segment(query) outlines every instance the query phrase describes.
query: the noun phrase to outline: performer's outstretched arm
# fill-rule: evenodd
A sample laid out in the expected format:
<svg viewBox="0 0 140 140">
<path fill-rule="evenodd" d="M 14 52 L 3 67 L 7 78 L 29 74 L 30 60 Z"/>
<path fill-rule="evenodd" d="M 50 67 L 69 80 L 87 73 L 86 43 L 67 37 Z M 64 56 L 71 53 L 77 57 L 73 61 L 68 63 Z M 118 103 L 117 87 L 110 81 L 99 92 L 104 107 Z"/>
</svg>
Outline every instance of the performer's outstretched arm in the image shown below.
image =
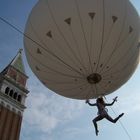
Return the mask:
<svg viewBox="0 0 140 140">
<path fill-rule="evenodd" d="M 86 101 L 86 103 L 87 103 L 91 106 L 96 106 L 96 103 L 93 103 L 93 104 L 89 102 L 88 98 Z"/>
<path fill-rule="evenodd" d="M 115 97 L 112 102 L 113 103 L 105 103 L 106 106 L 111 106 L 116 102 L 118 97 Z"/>
</svg>

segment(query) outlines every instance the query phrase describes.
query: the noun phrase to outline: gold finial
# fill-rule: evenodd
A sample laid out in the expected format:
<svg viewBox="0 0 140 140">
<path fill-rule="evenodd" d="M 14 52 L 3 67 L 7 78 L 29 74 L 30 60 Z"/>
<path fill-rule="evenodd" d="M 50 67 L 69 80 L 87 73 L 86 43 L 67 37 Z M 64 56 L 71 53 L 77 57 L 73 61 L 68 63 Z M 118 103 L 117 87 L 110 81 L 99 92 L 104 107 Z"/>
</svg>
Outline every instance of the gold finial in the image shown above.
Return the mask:
<svg viewBox="0 0 140 140">
<path fill-rule="evenodd" d="M 22 53 L 23 49 L 21 47 L 19 50 L 19 53 Z"/>
</svg>

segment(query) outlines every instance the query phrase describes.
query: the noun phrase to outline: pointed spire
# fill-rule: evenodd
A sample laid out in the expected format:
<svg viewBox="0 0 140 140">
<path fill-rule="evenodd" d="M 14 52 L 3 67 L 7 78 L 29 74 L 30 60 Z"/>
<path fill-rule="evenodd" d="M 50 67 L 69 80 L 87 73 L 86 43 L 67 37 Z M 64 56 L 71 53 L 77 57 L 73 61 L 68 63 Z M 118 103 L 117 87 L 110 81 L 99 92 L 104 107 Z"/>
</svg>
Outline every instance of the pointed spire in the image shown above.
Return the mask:
<svg viewBox="0 0 140 140">
<path fill-rule="evenodd" d="M 93 20 L 95 16 L 96 13 L 92 12 L 91 12 L 89 13 L 88 13 L 91 19 Z"/>
<path fill-rule="evenodd" d="M 0 73 L 5 74 L 7 73 L 10 66 L 14 67 L 15 69 L 19 71 L 25 75 L 26 75 L 24 66 L 22 58 L 22 53 L 23 49 L 19 49 L 18 53 L 17 54 L 7 66 L 7 67 Z"/>
<path fill-rule="evenodd" d="M 68 18 L 64 20 L 68 25 L 71 25 L 71 18 Z"/>
<path fill-rule="evenodd" d="M 9 65 L 13 66 L 14 68 L 18 70 L 22 73 L 26 75 L 25 72 L 25 70 L 22 57 L 22 53 L 23 49 L 19 49 L 18 53 L 17 54 L 14 58 Z"/>
<path fill-rule="evenodd" d="M 23 49 L 21 47 L 19 50 L 19 53 L 22 53 Z"/>
</svg>

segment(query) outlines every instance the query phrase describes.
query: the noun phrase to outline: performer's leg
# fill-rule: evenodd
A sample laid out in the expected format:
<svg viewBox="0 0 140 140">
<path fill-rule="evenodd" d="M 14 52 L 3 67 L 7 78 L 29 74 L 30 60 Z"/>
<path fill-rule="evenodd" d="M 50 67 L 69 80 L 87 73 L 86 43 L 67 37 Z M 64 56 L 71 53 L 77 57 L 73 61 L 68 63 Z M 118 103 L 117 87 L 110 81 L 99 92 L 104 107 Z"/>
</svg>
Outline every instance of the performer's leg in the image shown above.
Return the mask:
<svg viewBox="0 0 140 140">
<path fill-rule="evenodd" d="M 113 118 L 111 117 L 107 114 L 105 117 L 106 119 L 113 123 L 115 123 L 125 114 L 123 113 L 121 114 L 117 117 L 115 119 L 111 119 Z"/>
<path fill-rule="evenodd" d="M 93 123 L 95 128 L 96 135 L 98 135 L 99 129 L 98 131 L 97 121 L 99 121 L 103 119 L 105 117 L 103 117 L 101 115 L 97 116 L 97 117 L 93 119 Z"/>
</svg>

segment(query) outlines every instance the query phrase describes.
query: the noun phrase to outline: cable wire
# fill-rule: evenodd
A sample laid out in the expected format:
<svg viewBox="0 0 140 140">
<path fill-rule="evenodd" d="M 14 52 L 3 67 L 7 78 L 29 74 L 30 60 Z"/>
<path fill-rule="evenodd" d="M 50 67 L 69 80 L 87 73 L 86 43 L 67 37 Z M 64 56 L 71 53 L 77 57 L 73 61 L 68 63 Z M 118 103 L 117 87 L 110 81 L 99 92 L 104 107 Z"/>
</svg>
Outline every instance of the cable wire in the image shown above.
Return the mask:
<svg viewBox="0 0 140 140">
<path fill-rule="evenodd" d="M 42 48 L 46 51 L 51 55 L 57 59 L 72 70 L 73 71 L 80 75 L 84 78 L 86 76 L 82 74 L 84 73 L 79 72 L 78 70 L 74 68 L 70 65 L 68 64 L 63 60 L 57 56 L 52 52 L 49 50 L 45 49 L 44 48 L 41 44 L 34 40 L 26 34 L 20 30 L 14 25 L 10 23 L 10 22 L 5 19 L 1 17 L 0 18 L 1 22 L 2 21 L 14 29 L 25 37 L 27 38 L 36 44 L 40 47 Z"/>
<path fill-rule="evenodd" d="M 124 125 L 121 121 L 122 120 L 118 120 L 121 126 L 124 130 L 124 131 L 128 137 L 130 139 L 128 140 L 132 140 L 132 138 L 129 133 L 127 129 L 126 129 Z M 116 117 L 117 115 L 115 111 L 114 111 L 113 107 L 110 107 L 112 111 L 115 115 Z M 105 100 L 108 102 L 107 98 L 104 96 Z"/>
</svg>

